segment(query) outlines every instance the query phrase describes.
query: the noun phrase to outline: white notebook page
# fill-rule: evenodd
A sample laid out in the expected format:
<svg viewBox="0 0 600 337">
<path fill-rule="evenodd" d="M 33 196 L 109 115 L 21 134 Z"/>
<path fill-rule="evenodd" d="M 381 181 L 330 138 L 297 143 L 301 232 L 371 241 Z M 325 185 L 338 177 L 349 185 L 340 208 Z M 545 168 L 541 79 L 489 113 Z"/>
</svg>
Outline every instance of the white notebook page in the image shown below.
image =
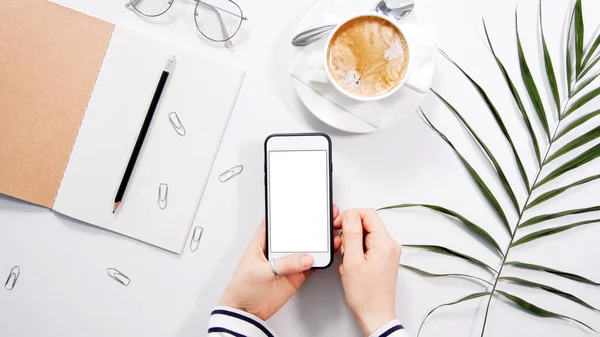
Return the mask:
<svg viewBox="0 0 600 337">
<path fill-rule="evenodd" d="M 199 201 L 232 110 L 244 75 L 243 71 L 116 26 L 89 103 L 54 205 L 56 211 L 85 222 L 117 232 L 176 253 L 181 253 Z M 169 55 L 176 55 L 176 64 L 170 75 L 119 209 L 112 215 L 114 199 L 148 108 Z M 185 136 L 179 135 L 169 120 L 169 114 L 175 111 L 185 128 Z M 158 203 L 160 183 L 168 185 L 167 206 L 163 210 Z"/>
</svg>

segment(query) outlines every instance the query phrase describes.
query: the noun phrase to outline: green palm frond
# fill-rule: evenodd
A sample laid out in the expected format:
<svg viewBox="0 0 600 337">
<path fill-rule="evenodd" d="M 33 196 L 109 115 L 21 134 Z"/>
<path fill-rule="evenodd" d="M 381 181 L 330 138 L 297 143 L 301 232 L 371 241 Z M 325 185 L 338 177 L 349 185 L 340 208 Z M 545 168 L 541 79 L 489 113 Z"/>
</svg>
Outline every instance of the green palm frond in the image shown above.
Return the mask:
<svg viewBox="0 0 600 337">
<path fill-rule="evenodd" d="M 594 54 L 597 49 L 600 45 L 600 34 L 598 34 L 594 40 L 584 60 L 583 61 L 583 66 L 586 66 L 589 61 Z"/>
<path fill-rule="evenodd" d="M 528 132 L 532 142 L 538 163 L 538 165 L 541 160 L 541 156 L 538 141 L 520 95 L 514 84 L 514 83 L 501 60 L 500 60 L 496 54 L 491 40 L 488 33 L 487 27 L 484 20 L 482 19 L 483 26 L 487 41 L 491 51 L 502 74 L 518 107 L 524 122 L 528 130 Z"/>
<path fill-rule="evenodd" d="M 418 337 L 425 323 L 431 314 L 432 314 L 439 309 L 444 307 L 453 306 L 461 303 L 467 301 L 479 298 L 490 295 L 492 294 L 488 292 L 481 292 L 479 293 L 474 293 L 464 297 L 456 301 L 443 304 L 436 307 L 429 311 L 423 319 L 418 331 L 417 336 Z"/>
<path fill-rule="evenodd" d="M 593 219 L 595 220 L 582 221 L 567 225 L 554 228 L 543 229 L 533 233 L 529 234 L 518 240 L 512 243 L 510 247 L 513 247 L 527 243 L 544 237 L 560 233 L 577 227 L 586 225 L 600 222 L 600 219 Z"/>
<path fill-rule="evenodd" d="M 400 204 L 386 207 L 379 210 L 387 210 L 404 208 L 417 207 L 421 207 L 429 209 L 448 216 L 453 217 L 461 222 L 473 235 L 477 236 L 494 248 L 497 253 L 502 257 L 504 256 L 503 252 L 498 243 L 494 240 L 492 236 L 482 228 L 469 220 L 463 216 L 456 212 L 440 206 L 435 205 L 421 204 Z"/>
<path fill-rule="evenodd" d="M 522 78 L 526 89 L 533 104 L 535 110 L 544 128 L 548 140 L 550 140 L 551 134 L 547 117 L 539 91 L 532 75 L 523 51 L 519 31 L 518 11 L 515 11 L 515 28 L 517 41 L 518 55 Z"/>
<path fill-rule="evenodd" d="M 600 333 L 588 325 L 576 319 L 563 315 L 552 312 L 539 307 L 518 297 L 509 294 L 505 292 L 500 290 L 496 290 L 497 293 L 503 296 L 513 302 L 520 307 L 531 314 L 543 317 L 552 318 L 557 318 L 570 320 L 583 326 L 589 329 L 598 334 Z"/>
<path fill-rule="evenodd" d="M 463 278 L 486 284 L 493 287 L 492 283 L 479 277 L 474 276 L 465 274 L 455 273 L 443 273 L 443 274 L 428 272 L 410 265 L 400 264 L 403 269 L 406 269 L 424 276 L 437 278 L 440 277 L 448 277 Z"/>
<path fill-rule="evenodd" d="M 593 181 L 600 178 L 600 175 L 595 175 L 580 180 L 560 188 L 555 189 L 545 193 L 541 195 L 532 201 L 531 200 L 525 208 L 526 211 L 530 208 L 540 204 L 551 199 L 556 196 L 570 189 Z"/>
<path fill-rule="evenodd" d="M 553 296 L 565 299 L 599 313 L 599 309 L 585 300 L 561 289 L 515 276 L 502 275 L 505 268 L 525 269 L 539 273 L 547 273 L 579 283 L 600 287 L 600 283 L 580 275 L 537 264 L 507 259 L 511 250 L 517 247 L 525 248 L 551 236 L 558 238 L 566 232 L 576 236 L 585 227 L 600 223 L 600 218 L 565 223 L 567 217 L 573 215 L 589 215 L 600 210 L 600 206 L 591 206 L 532 216 L 526 212 L 534 207 L 554 200 L 563 193 L 600 179 L 600 173 L 583 177 L 541 193 L 537 193 L 536 189 L 547 184 L 555 183 L 566 174 L 577 174 L 579 168 L 586 166 L 600 157 L 600 144 L 594 145 L 578 154 L 573 152 L 600 140 L 600 123 L 567 142 L 558 143 L 561 138 L 582 126 L 593 123 L 594 117 L 600 115 L 600 109 L 593 111 L 586 108 L 590 102 L 600 96 L 600 86 L 596 80 L 600 77 L 600 71 L 594 68 L 600 61 L 600 34 L 592 38 L 586 46 L 582 0 L 574 0 L 569 10 L 564 52 L 565 64 L 557 67 L 549 52 L 542 17 L 542 4 L 540 0 L 538 18 L 539 41 L 525 41 L 521 39 L 518 12 L 515 11 L 516 56 L 518 60 L 519 81 L 526 90 L 527 95 L 521 96 L 512 77 L 497 54 L 485 22 L 483 26 L 487 44 L 516 106 L 515 113 L 524 121 L 538 165 L 533 181 L 529 180 L 514 141 L 504 121 L 506 111 L 501 112 L 482 86 L 445 52 L 438 51 L 461 72 L 467 82 L 475 88 L 478 99 L 482 99 L 511 150 L 513 162 L 527 191 L 527 197 L 523 204 L 519 202 L 505 172 L 506 166 L 498 160 L 499 156 L 492 151 L 462 112 L 456 109 L 449 98 L 432 89 L 433 94 L 439 99 L 478 145 L 477 149 L 487 160 L 502 188 L 500 192 L 510 200 L 510 207 L 503 208 L 499 201 L 498 192 L 492 192 L 488 184 L 448 137 L 434 125 L 423 110 L 419 109 L 425 123 L 452 149 L 490 207 L 490 211 L 497 216 L 510 236 L 510 242 L 504 250 L 492 235 L 460 213 L 441 206 L 417 203 L 407 203 L 383 207 L 379 211 L 399 210 L 412 207 L 422 207 L 443 215 L 460 225 L 473 237 L 482 242 L 500 258 L 497 269 L 474 254 L 469 255 L 440 245 L 402 245 L 407 248 L 425 250 L 432 253 L 460 259 L 492 274 L 490 281 L 479 277 L 462 273 L 435 273 L 412 266 L 402 265 L 406 269 L 424 276 L 437 278 L 456 277 L 470 280 L 485 287 L 485 291 L 472 293 L 453 302 L 442 304 L 429 311 L 423 319 L 419 332 L 429 317 L 440 308 L 456 305 L 477 298 L 488 298 L 481 333 L 484 337 L 491 302 L 495 298 L 500 298 L 527 313 L 541 317 L 568 320 L 597 333 L 594 327 L 576 318 L 548 310 L 498 288 L 500 282 L 507 282 L 522 287 L 534 288 Z M 535 42 L 539 50 L 538 59 L 525 57 L 523 46 Z M 543 129 L 548 146 L 542 150 L 534 131 L 534 122 Z M 553 227 L 537 229 L 526 235 L 516 235 L 522 228 L 551 222 Z M 542 81 L 537 81 L 532 74 L 530 66 L 538 61 L 544 71 Z M 524 103 L 525 98 L 534 106 L 531 113 L 538 117 L 531 119 Z M 506 216 L 506 211 L 517 212 L 518 220 L 511 223 Z M 570 154 L 570 159 L 548 170 L 548 163 L 554 163 Z M 546 109 L 543 104 L 544 98 L 553 103 L 551 109 Z M 562 86 L 557 82 L 564 77 L 567 81 Z M 561 100 L 561 88 L 567 92 Z"/>
<path fill-rule="evenodd" d="M 594 311 L 599 312 L 599 310 L 578 297 L 569 293 L 560 290 L 550 286 L 530 281 L 515 277 L 500 277 L 499 279 L 502 281 L 507 281 L 524 286 L 538 288 L 562 297 L 584 306 Z"/>
<path fill-rule="evenodd" d="M 468 255 L 445 247 L 433 245 L 403 245 L 404 248 L 413 248 L 426 250 L 435 253 L 455 257 L 471 263 L 487 271 L 490 271 L 497 274 L 499 272 L 487 264 L 479 260 Z"/>
<path fill-rule="evenodd" d="M 557 270 L 552 268 L 538 265 L 534 264 L 515 261 L 504 262 L 506 266 L 511 266 L 519 268 L 537 271 L 541 271 L 572 280 L 578 282 L 582 283 L 596 286 L 600 286 L 600 282 L 596 282 L 587 278 L 571 273 Z"/>
<path fill-rule="evenodd" d="M 555 104 L 556 109 L 557 117 L 561 110 L 560 95 L 557 81 L 552 60 L 552 59 L 548 50 L 543 27 L 542 4 L 540 0 L 539 5 L 539 24 L 541 39 L 541 44 L 543 52 L 544 58 L 544 64 L 548 81 L 550 86 Z"/>
</svg>

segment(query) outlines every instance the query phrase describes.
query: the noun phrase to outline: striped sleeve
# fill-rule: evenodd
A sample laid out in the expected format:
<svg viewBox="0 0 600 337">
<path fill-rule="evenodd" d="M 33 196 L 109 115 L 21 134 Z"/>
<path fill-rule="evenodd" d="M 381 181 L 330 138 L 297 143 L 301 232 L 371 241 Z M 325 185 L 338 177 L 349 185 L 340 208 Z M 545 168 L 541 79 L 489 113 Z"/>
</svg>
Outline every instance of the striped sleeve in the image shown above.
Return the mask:
<svg viewBox="0 0 600 337">
<path fill-rule="evenodd" d="M 208 337 L 278 337 L 275 333 L 270 330 L 265 322 L 259 318 L 243 311 L 227 307 L 216 307 L 212 312 L 209 322 Z"/>
<path fill-rule="evenodd" d="M 398 320 L 392 320 L 382 326 L 373 333 L 368 337 L 409 337 L 408 333 L 404 329 Z"/>
</svg>

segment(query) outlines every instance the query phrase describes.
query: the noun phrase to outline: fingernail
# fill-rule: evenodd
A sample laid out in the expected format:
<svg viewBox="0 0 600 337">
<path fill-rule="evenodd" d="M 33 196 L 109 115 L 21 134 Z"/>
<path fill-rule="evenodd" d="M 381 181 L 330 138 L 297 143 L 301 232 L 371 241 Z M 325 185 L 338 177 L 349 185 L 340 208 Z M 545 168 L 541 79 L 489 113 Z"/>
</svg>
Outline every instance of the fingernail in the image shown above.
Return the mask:
<svg viewBox="0 0 600 337">
<path fill-rule="evenodd" d="M 306 256 L 302 258 L 302 262 L 305 267 L 309 267 L 313 265 L 314 263 L 314 258 L 313 260 L 312 256 Z"/>
<path fill-rule="evenodd" d="M 348 212 L 347 210 L 346 217 L 345 215 L 346 220 L 353 220 L 357 218 L 358 217 L 358 213 L 357 212 L 353 210 L 349 210 Z"/>
</svg>

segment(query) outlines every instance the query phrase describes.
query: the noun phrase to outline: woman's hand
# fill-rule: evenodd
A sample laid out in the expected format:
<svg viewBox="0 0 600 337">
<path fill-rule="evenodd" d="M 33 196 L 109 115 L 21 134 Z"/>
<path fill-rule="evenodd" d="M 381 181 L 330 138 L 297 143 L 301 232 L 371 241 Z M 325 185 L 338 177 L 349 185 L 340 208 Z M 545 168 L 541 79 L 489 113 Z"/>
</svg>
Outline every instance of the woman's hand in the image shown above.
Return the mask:
<svg viewBox="0 0 600 337">
<path fill-rule="evenodd" d="M 335 229 L 342 229 L 342 245 L 343 263 L 338 267 L 344 289 L 346 300 L 354 316 L 365 335 L 370 335 L 381 326 L 396 318 L 395 307 L 395 295 L 398 270 L 401 253 L 401 247 L 390 236 L 375 210 L 369 209 L 347 210 L 335 219 L 334 225 Z"/>
<path fill-rule="evenodd" d="M 270 264 L 265 255 L 266 239 L 265 220 L 261 224 L 240 262 L 234 275 L 227 287 L 218 305 L 231 307 L 248 312 L 264 320 L 268 319 L 273 315 L 286 303 L 305 281 L 312 272 L 311 268 L 314 263 L 313 257 L 308 254 L 295 254 L 280 258 L 274 261 L 276 269 L 280 277 L 275 276 Z M 334 250 L 338 249 L 342 243 L 337 235 L 334 239 Z M 334 206 L 334 219 L 338 217 L 339 211 L 338 206 Z"/>
</svg>

